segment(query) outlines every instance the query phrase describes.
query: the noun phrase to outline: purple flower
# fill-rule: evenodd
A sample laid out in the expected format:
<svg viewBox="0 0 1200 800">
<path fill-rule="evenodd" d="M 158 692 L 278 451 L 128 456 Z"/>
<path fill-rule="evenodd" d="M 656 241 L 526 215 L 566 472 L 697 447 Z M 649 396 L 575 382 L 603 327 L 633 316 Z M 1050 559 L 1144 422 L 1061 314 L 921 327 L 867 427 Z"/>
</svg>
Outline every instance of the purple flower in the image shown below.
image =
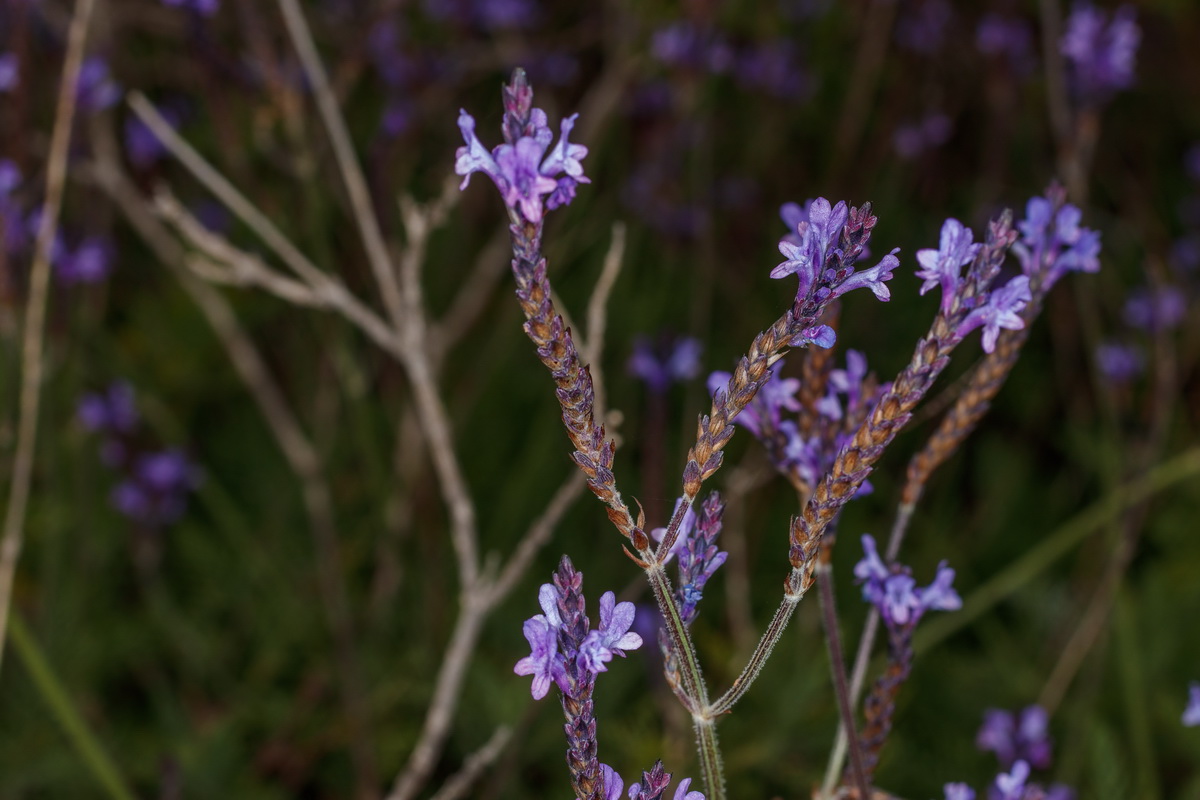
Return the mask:
<svg viewBox="0 0 1200 800">
<path fill-rule="evenodd" d="M 948 783 L 944 785 L 944 800 L 975 800 L 976 796 L 975 791 L 964 783 Z"/>
<path fill-rule="evenodd" d="M 941 308 L 943 314 L 948 314 L 959 284 L 961 267 L 972 262 L 982 245 L 973 243 L 973 232 L 953 218 L 948 218 L 942 225 L 938 250 L 922 249 L 915 254 L 922 269 L 917 271 L 916 276 L 925 280 L 920 290 L 921 296 L 935 286 L 940 285 L 942 293 Z"/>
<path fill-rule="evenodd" d="M 1035 197 L 1028 200 L 1025 218 L 1017 224 L 1022 239 L 1012 247 L 1021 263 L 1023 272 L 1030 277 L 1039 277 L 1042 291 L 1048 291 L 1059 278 L 1068 271 L 1096 272 L 1099 268 L 1100 236 L 1098 232 L 1080 226 L 1081 212 L 1077 207 L 1065 203 L 1065 192 L 1059 187 L 1050 187 L 1045 197 Z"/>
<path fill-rule="evenodd" d="M 543 217 L 543 197 L 551 195 L 544 205 L 550 210 L 571 201 L 576 184 L 591 182 L 583 173 L 580 161 L 587 153 L 587 147 L 567 142 L 578 114 L 562 120 L 560 139 L 547 156 L 545 151 L 554 136 L 546 125 L 546 114 L 539 109 L 533 109 L 531 115 L 532 133 L 520 136 L 514 144 L 505 143 L 488 152 L 475 136 L 475 119 L 461 110 L 458 124 L 466 145 L 457 149 L 455 171 L 465 177 L 460 188 L 465 188 L 473 172 L 483 172 L 493 180 L 510 210 L 518 210 L 528 222 L 540 222 Z M 564 177 L 556 180 L 560 173 L 565 173 Z"/>
<path fill-rule="evenodd" d="M 171 448 L 162 451 L 147 453 L 139 458 L 135 467 L 135 476 L 147 488 L 162 494 L 177 493 L 185 493 L 195 487 L 199 479 L 196 469 L 181 449 Z"/>
<path fill-rule="evenodd" d="M 947 115 L 939 112 L 934 112 L 917 121 L 899 126 L 893 134 L 893 146 L 899 156 L 904 159 L 913 159 L 925 152 L 936 149 L 948 141 L 953 131 L 953 123 Z"/>
<path fill-rule="evenodd" d="M 623 778 L 614 770 L 606 764 L 601 763 L 600 768 L 602 776 L 602 782 L 604 790 L 602 796 L 602 800 L 619 800 L 623 792 L 624 786 Z"/>
<path fill-rule="evenodd" d="M 1019 330 L 1025 326 L 1019 313 L 1032 298 L 1029 286 L 1029 278 L 1023 274 L 1011 279 L 1005 286 L 992 291 L 983 305 L 971 311 L 959 326 L 956 332 L 958 336 L 964 337 L 976 328 L 983 327 L 982 344 L 984 352 L 993 353 L 1000 328 Z"/>
<path fill-rule="evenodd" d="M 946 29 L 953 17 L 953 9 L 947 0 L 926 0 L 910 14 L 902 15 L 896 26 L 896 39 L 898 44 L 911 51 L 929 56 L 941 48 L 945 35 Z"/>
<path fill-rule="evenodd" d="M 219 0 L 162 0 L 164 5 L 191 10 L 203 16 L 211 16 L 216 13 L 219 8 Z"/>
<path fill-rule="evenodd" d="M 643 772 L 642 781 L 631 785 L 627 794 L 630 800 L 658 800 L 665 797 L 666 791 L 672 777 L 671 773 L 665 773 L 660 760 L 649 772 Z M 704 796 L 700 791 L 690 791 L 691 778 L 680 780 L 673 796 L 673 800 L 704 800 Z"/>
<path fill-rule="evenodd" d="M 799 411 L 801 406 L 795 396 L 800 386 L 799 379 L 779 377 L 780 364 L 776 364 L 771 370 L 770 377 L 746 407 L 739 413 L 734 422 L 743 426 L 757 438 L 764 439 L 773 431 L 779 428 L 782 410 Z M 711 394 L 725 391 L 732 377 L 730 373 L 716 370 L 709 376 L 707 384 Z"/>
<path fill-rule="evenodd" d="M 1146 331 L 1169 330 L 1177 326 L 1185 318 L 1187 311 L 1187 300 L 1180 290 L 1171 286 L 1162 286 L 1155 289 L 1140 289 L 1132 293 L 1126 301 L 1123 312 L 1124 320 L 1128 325 Z"/>
<path fill-rule="evenodd" d="M 487 31 L 506 29 L 529 28 L 537 22 L 538 8 L 532 0 L 474 0 L 474 17 L 480 27 Z"/>
<path fill-rule="evenodd" d="M 111 493 L 110 500 L 113 506 L 124 516 L 137 520 L 148 520 L 152 515 L 152 500 L 146 489 L 133 480 L 126 480 L 117 485 Z"/>
<path fill-rule="evenodd" d="M 1123 6 L 1114 13 L 1110 22 L 1106 13 L 1086 2 L 1076 3 L 1066 23 L 1066 29 L 1060 43 L 1060 50 L 1069 63 L 1076 91 L 1091 102 L 1103 100 L 1116 91 L 1132 84 L 1134 77 L 1135 58 L 1141 35 L 1132 6 Z"/>
<path fill-rule="evenodd" d="M 113 106 L 120 98 L 120 88 L 111 78 L 108 65 L 101 57 L 94 56 L 85 60 L 80 69 L 77 92 L 77 101 L 80 108 L 93 113 Z"/>
<path fill-rule="evenodd" d="M 679 68 L 708 71 L 714 74 L 724 74 L 734 65 L 734 51 L 720 35 L 701 30 L 689 22 L 678 21 L 656 31 L 652 36 L 650 49 L 653 56 L 666 65 Z"/>
<path fill-rule="evenodd" d="M 84 239 L 73 252 L 61 252 L 54 263 L 55 274 L 58 281 L 64 285 L 99 283 L 109 276 L 112 268 L 112 245 L 106 240 L 95 238 Z"/>
<path fill-rule="evenodd" d="M 131 433 L 137 424 L 139 417 L 136 406 L 132 387 L 124 381 L 113 382 L 103 393 L 89 393 L 82 396 L 77 405 L 77 417 L 82 425 L 89 431 L 97 432 L 104 431 L 125 434 Z"/>
<path fill-rule="evenodd" d="M 1184 711 L 1182 717 L 1182 724 L 1186 726 L 1200 726 L 1200 682 L 1191 682 L 1189 685 L 1189 698 L 1187 706 Z"/>
<path fill-rule="evenodd" d="M 629 630 L 633 625 L 635 614 L 634 604 L 630 602 L 616 603 L 614 593 L 610 591 L 603 594 L 600 600 L 600 627 L 589 632 L 580 647 L 578 656 L 580 665 L 592 673 L 608 671 L 604 664 L 611 660 L 614 655 L 625 657 L 625 651 L 640 648 L 643 642 L 639 635 Z"/>
<path fill-rule="evenodd" d="M 5 92 L 14 89 L 19 83 L 20 76 L 19 61 L 15 53 L 0 53 L 0 92 Z"/>
<path fill-rule="evenodd" d="M 637 337 L 627 367 L 629 373 L 645 382 L 651 392 L 664 393 L 672 383 L 689 380 L 699 374 L 702 346 L 698 339 L 684 336 L 676 337 L 664 335 L 654 343 L 646 337 Z"/>
<path fill-rule="evenodd" d="M 1032 42 L 1033 38 L 1029 25 L 1025 21 L 1013 18 L 1007 18 L 995 13 L 988 13 L 981 18 L 976 31 L 976 46 L 982 54 L 990 56 L 1001 56 L 1006 58 L 1014 72 L 1024 76 L 1031 71 L 1034 65 Z"/>
<path fill-rule="evenodd" d="M 786 238 L 779 243 L 779 250 L 787 259 L 772 270 L 770 277 L 777 279 L 796 274 L 800 282 L 797 292 L 798 299 L 804 297 L 815 284 L 830 254 L 830 245 L 837 242 L 848 217 L 848 209 L 845 201 L 832 206 L 826 198 L 818 198 L 810 203 L 805 220 L 797 222 L 795 234 L 799 239 L 799 245 Z"/>
<path fill-rule="evenodd" d="M 748 88 L 756 88 L 781 99 L 796 99 L 806 95 L 810 82 L 801 67 L 795 45 L 787 39 L 778 39 L 754 46 L 737 58 L 735 73 L 739 83 Z"/>
<path fill-rule="evenodd" d="M 1013 766 L 1010 772 L 997 775 L 993 786 L 993 790 L 990 794 L 991 800 L 1022 800 L 1030 772 L 1030 768 L 1027 762 L 1018 760 Z"/>
<path fill-rule="evenodd" d="M 981 750 L 994 752 L 1003 769 L 1011 768 L 1018 760 L 1027 762 L 1038 769 L 1045 769 L 1050 765 L 1052 758 L 1052 743 L 1048 734 L 1048 717 L 1046 711 L 1038 705 L 1030 705 L 1017 714 L 999 709 L 988 709 L 984 715 L 984 721 L 976 737 L 976 747 Z"/>
<path fill-rule="evenodd" d="M 142 169 L 150 167 L 167 153 L 166 147 L 145 123 L 139 117 L 131 116 L 126 121 L 124 130 L 125 148 L 131 163 L 135 166 Z M 182 120 L 181 114 L 173 108 L 168 107 L 157 109 L 171 128 L 178 129 Z"/>
<path fill-rule="evenodd" d="M 4 200 L 20 185 L 22 178 L 19 168 L 11 160 L 5 159 L 0 159 L 0 201 Z"/>
<path fill-rule="evenodd" d="M 1097 346 L 1095 353 L 1096 364 L 1101 373 L 1110 383 L 1126 383 L 1141 374 L 1144 369 L 1144 356 L 1141 350 L 1135 345 L 1116 342 L 1104 342 Z"/>
<path fill-rule="evenodd" d="M 531 648 L 531 653 L 517 662 L 513 672 L 518 675 L 533 675 L 531 694 L 534 699 L 541 699 L 546 695 L 552 681 L 558 683 L 562 689 L 566 676 L 562 658 L 557 649 L 558 630 L 556 626 L 551 625 L 545 615 L 537 615 L 525 621 L 523 628 L 523 632 Z"/>
<path fill-rule="evenodd" d="M 873 537 L 864 533 L 862 540 L 864 558 L 853 568 L 856 581 L 863 584 L 863 597 L 878 608 L 887 626 L 893 630 L 914 627 L 927 610 L 957 610 L 963 602 L 951 586 L 955 572 L 943 562 L 938 565 L 935 581 L 923 589 L 917 588 L 908 568 L 901 565 L 886 566 L 878 554 Z"/>
</svg>

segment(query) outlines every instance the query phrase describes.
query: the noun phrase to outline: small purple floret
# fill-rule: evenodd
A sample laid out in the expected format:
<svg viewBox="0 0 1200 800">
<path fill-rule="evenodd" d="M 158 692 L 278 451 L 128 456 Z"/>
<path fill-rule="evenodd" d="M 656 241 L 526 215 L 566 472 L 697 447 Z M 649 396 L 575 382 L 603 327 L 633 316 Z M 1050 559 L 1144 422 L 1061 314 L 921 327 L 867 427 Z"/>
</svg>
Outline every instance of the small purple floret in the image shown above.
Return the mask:
<svg viewBox="0 0 1200 800">
<path fill-rule="evenodd" d="M 1029 278 L 1023 274 L 1011 279 L 1005 286 L 992 291 L 983 305 L 971 311 L 959 326 L 956 332 L 958 336 L 964 337 L 976 328 L 983 327 L 982 345 L 985 352 L 993 353 L 1000 328 L 1019 330 L 1025 326 L 1019 313 L 1032 298 L 1029 286 Z"/>
<path fill-rule="evenodd" d="M 916 272 L 916 276 L 925 280 L 920 289 L 921 296 L 935 286 L 940 286 L 942 291 L 941 307 L 943 314 L 948 313 L 959 283 L 962 266 L 970 263 L 975 257 L 982 245 L 973 242 L 973 232 L 957 220 L 949 218 L 942 225 L 938 250 L 922 249 L 917 252 L 916 257 L 922 268 Z"/>
<path fill-rule="evenodd" d="M 1189 700 L 1182 717 L 1182 724 L 1186 726 L 1200 726 L 1200 682 L 1191 682 L 1189 685 Z"/>
</svg>

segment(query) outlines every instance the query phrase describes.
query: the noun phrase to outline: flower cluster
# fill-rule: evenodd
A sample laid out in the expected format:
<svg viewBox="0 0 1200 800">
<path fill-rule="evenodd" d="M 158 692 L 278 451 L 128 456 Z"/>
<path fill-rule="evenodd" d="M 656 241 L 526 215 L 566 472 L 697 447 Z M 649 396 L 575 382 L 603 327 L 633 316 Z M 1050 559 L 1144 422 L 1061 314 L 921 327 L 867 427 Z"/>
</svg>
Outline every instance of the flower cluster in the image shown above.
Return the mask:
<svg viewBox="0 0 1200 800">
<path fill-rule="evenodd" d="M 890 292 L 886 283 L 899 263 L 895 248 L 872 268 L 855 270 L 855 263 L 861 256 L 877 219 L 869 214 L 869 207 L 850 209 L 844 201 L 832 206 L 826 198 L 818 198 L 810 202 L 803 219 L 798 221 L 794 230 L 779 243 L 779 250 L 787 259 L 771 270 L 770 277 L 778 279 L 795 274 L 799 281 L 796 294 L 796 307 L 815 304 L 819 307 L 855 289 L 867 287 L 882 301 L 890 300 Z M 805 331 L 795 345 L 811 342 L 827 348 L 833 344 L 833 331 L 823 325 Z"/>
<path fill-rule="evenodd" d="M 694 337 L 664 335 L 653 341 L 646 337 L 635 338 L 633 351 L 627 363 L 627 372 L 643 381 L 651 393 L 662 394 L 674 383 L 687 381 L 699 374 L 702 344 Z"/>
<path fill-rule="evenodd" d="M 698 604 L 702 598 L 704 588 L 707 582 L 726 560 L 728 553 L 719 550 L 716 542 L 721 531 L 724 504 L 717 492 L 712 492 L 699 507 L 699 511 L 693 506 L 686 510 L 681 522 L 678 537 L 664 562 L 678 556 L 678 581 L 675 590 L 676 601 L 684 624 L 689 626 L 696 616 Z M 651 533 L 653 540 L 661 542 L 666 532 L 666 528 L 656 528 Z M 683 499 L 679 498 L 674 506 L 677 512 Z M 660 641 L 667 642 L 665 631 Z"/>
<path fill-rule="evenodd" d="M 139 444 L 137 435 L 140 417 L 136 407 L 133 389 L 126 382 L 115 382 L 103 392 L 85 394 L 78 403 L 76 414 L 80 423 L 85 429 L 104 436 L 100 450 L 101 460 L 123 477 L 111 493 L 110 502 L 123 515 L 148 528 L 160 528 L 178 519 L 186 509 L 187 497 L 200 484 L 200 471 L 179 448 L 148 449 Z"/>
<path fill-rule="evenodd" d="M 553 137 L 545 112 L 538 108 L 530 108 L 532 95 L 522 71 L 514 80 L 512 89 L 505 89 L 506 109 L 503 127 L 505 142 L 489 152 L 475 136 L 475 119 L 464 110 L 460 110 L 458 125 L 466 144 L 456 151 L 455 172 L 465 177 L 460 188 L 466 188 L 472 173 L 483 172 L 493 180 L 511 214 L 531 223 L 541 223 L 545 212 L 570 203 L 574 197 L 577 184 L 591 182 L 584 174 L 580 161 L 588 152 L 585 146 L 568 142 L 578 114 L 562 119 L 558 143 L 547 153 Z"/>
<path fill-rule="evenodd" d="M 872 536 L 865 534 L 861 537 L 865 556 L 854 568 L 854 575 L 863 587 L 863 597 L 877 608 L 889 630 L 911 630 L 928 610 L 958 610 L 963 602 L 952 586 L 955 571 L 944 562 L 939 563 L 934 581 L 925 588 L 917 588 L 909 568 L 895 563 L 890 568 L 884 564 L 878 553 Z"/>
<path fill-rule="evenodd" d="M 539 591 L 539 602 L 544 612 L 525 621 L 523 631 L 532 653 L 516 663 L 514 670 L 517 675 L 533 675 L 531 693 L 534 699 L 542 699 L 547 693 L 552 681 L 565 693 L 573 691 L 568 678 L 581 669 L 594 675 L 607 670 L 606 664 L 616 655 L 624 657 L 627 651 L 639 648 L 642 644 L 641 637 L 630 631 L 634 617 L 634 605 L 629 602 L 616 603 L 613 591 L 605 592 L 600 598 L 600 624 L 597 630 L 589 630 L 590 622 L 586 616 L 582 616 L 583 637 L 572 636 L 559 609 L 562 593 L 552 584 L 543 584 Z"/>
<path fill-rule="evenodd" d="M 665 797 L 667 789 L 672 777 L 671 773 L 666 773 L 661 761 L 657 761 L 651 770 L 643 773 L 641 782 L 636 782 L 630 785 L 627 796 L 631 800 L 658 800 Z M 603 800 L 619 800 L 624 789 L 624 781 L 618 773 L 606 764 L 602 764 L 601 769 L 604 775 L 605 790 L 602 796 Z M 704 800 L 704 794 L 698 791 L 690 790 L 691 778 L 680 780 L 676 788 L 672 800 Z"/>
<path fill-rule="evenodd" d="M 1066 23 L 1065 32 L 1060 42 L 1060 50 L 1069 63 L 1074 87 L 1077 93 L 1086 100 L 1094 102 L 1103 101 L 1116 91 L 1130 86 L 1134 78 L 1135 58 L 1141 35 L 1132 6 L 1123 6 L 1115 11 L 1110 20 L 1107 14 L 1086 2 L 1076 3 Z"/>
<path fill-rule="evenodd" d="M 1018 760 L 1012 766 L 1011 771 L 998 774 L 988 790 L 988 800 L 1074 800 L 1075 795 L 1072 789 L 1061 784 L 1044 787 L 1037 783 L 1029 781 L 1030 767 L 1026 761 Z M 975 800 L 976 796 L 975 790 L 963 783 L 949 783 L 944 786 L 944 800 Z"/>
<path fill-rule="evenodd" d="M 976 737 L 976 745 L 980 750 L 994 752 L 1002 768 L 1008 769 L 1019 760 L 1026 761 L 1033 767 L 1044 769 L 1050 765 L 1052 757 L 1052 743 L 1048 734 L 1048 714 L 1040 706 L 1032 705 L 1017 713 L 996 709 L 989 709 L 985 712 L 984 721 Z"/>
<path fill-rule="evenodd" d="M 19 85 L 20 77 L 20 65 L 16 53 L 6 52 L 0 52 L 0 92 L 4 92 L 13 90 Z"/>
<path fill-rule="evenodd" d="M 1046 292 L 1068 271 L 1095 272 L 1099 270 L 1100 232 L 1080 226 L 1082 214 L 1077 207 L 1065 202 L 1065 190 L 1053 185 L 1044 196 L 1031 198 L 1027 203 L 1025 218 L 1016 225 L 1022 237 L 1013 247 L 1021 264 L 1023 273 L 1037 283 L 1042 293 Z"/>
</svg>

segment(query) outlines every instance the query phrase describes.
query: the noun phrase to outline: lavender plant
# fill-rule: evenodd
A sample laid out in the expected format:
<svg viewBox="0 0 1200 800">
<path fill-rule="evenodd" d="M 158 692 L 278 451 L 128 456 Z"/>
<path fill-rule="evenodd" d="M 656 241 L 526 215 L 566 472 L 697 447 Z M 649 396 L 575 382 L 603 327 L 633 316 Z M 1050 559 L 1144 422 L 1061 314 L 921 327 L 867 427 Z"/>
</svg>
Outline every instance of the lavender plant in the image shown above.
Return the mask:
<svg viewBox="0 0 1200 800">
<path fill-rule="evenodd" d="M 545 113 L 532 105 L 532 90 L 520 68 L 504 88 L 503 143 L 490 151 L 476 138 L 474 117 L 461 110 L 458 122 L 465 144 L 458 149 L 455 168 L 465 188 L 472 174 L 482 172 L 494 182 L 508 211 L 518 298 L 526 317 L 525 330 L 554 380 L 574 459 L 623 538 L 627 555 L 644 570 L 664 620 L 661 643 L 668 682 L 692 718 L 707 797 L 727 796 L 715 724 L 753 685 L 798 603 L 815 583 L 820 583 L 835 689 L 845 728 L 856 729 L 832 602 L 830 557 L 838 518 L 845 504 L 868 487 L 867 478 L 966 336 L 980 328 L 986 360 L 970 382 L 971 398 L 949 416 L 911 478 L 902 508 L 910 511 L 928 473 L 962 442 L 1009 370 L 1046 293 L 1067 270 L 1096 270 L 1099 235 L 1078 226 L 1079 210 L 1065 204 L 1059 191 L 1031 200 L 1017 233 L 1008 212 L 990 224 L 983 243 L 956 219 L 945 220 L 938 248 L 919 251 L 921 294 L 938 286 L 942 298 L 932 326 L 917 344 L 911 362 L 890 382 L 877 387 L 860 352 L 849 351 L 846 369 L 835 370 L 825 353 L 835 345 L 839 297 L 865 287 L 883 302 L 892 299 L 887 282 L 901 263 L 894 248 L 871 268 L 859 267 L 876 223 L 869 204 L 856 208 L 821 198 L 783 210 L 784 221 L 794 226 L 778 247 L 786 259 L 771 271 L 771 278 L 797 277 L 795 301 L 771 327 L 758 335 L 733 372 L 711 375 L 712 408 L 701 418 L 681 476 L 682 492 L 667 527 L 646 535 L 644 514 L 633 515 L 617 487 L 613 466 L 615 445 L 595 419 L 592 378 L 553 302 L 542 245 L 546 212 L 570 203 L 582 182 L 586 148 L 567 140 L 578 116 L 564 118 L 556 145 Z M 740 676 L 723 696 L 711 702 L 689 631 L 705 583 L 725 559 L 716 546 L 722 505 L 715 493 L 695 512 L 693 506 L 703 483 L 719 470 L 736 422 L 765 444 L 771 461 L 798 491 L 801 512 L 792 519 L 783 602 Z M 534 676 L 533 696 L 544 696 L 552 682 L 559 686 L 567 719 L 568 761 L 577 798 L 612 797 L 617 778 L 598 762 L 590 693 L 605 661 L 642 641 L 629 632 L 634 607 L 614 607 L 611 593 L 601 600 L 601 630 L 589 634 L 578 575 L 565 556 L 553 586 L 544 585 L 539 595 L 544 612 L 524 624 L 532 653 L 517 664 L 516 672 Z M 845 779 L 861 797 L 869 796 L 879 751 L 890 732 L 895 695 L 912 668 L 912 631 L 926 610 L 954 610 L 962 604 L 951 584 L 955 572 L 943 564 L 931 586 L 917 590 L 908 568 L 884 565 L 870 536 L 863 537 L 867 556 L 854 571 L 889 632 L 889 665 L 866 701 L 863 733 L 851 736 L 851 767 Z M 1024 798 L 1028 764 L 1020 760 L 996 782 L 1001 797 Z M 781 377 L 781 362 L 790 349 L 806 349 L 805 380 Z M 1023 273 L 1004 281 L 998 280 L 1006 254 L 1015 246 Z M 673 555 L 679 559 L 678 589 L 664 570 Z M 645 786 L 666 784 L 647 773 Z"/>
</svg>

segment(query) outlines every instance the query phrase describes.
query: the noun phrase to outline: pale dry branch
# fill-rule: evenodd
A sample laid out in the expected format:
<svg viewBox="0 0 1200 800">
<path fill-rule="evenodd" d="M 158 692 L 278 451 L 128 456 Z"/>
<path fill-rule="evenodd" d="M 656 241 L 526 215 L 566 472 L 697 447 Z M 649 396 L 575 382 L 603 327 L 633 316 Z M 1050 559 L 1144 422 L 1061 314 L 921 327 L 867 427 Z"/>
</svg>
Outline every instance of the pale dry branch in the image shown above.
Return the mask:
<svg viewBox="0 0 1200 800">
<path fill-rule="evenodd" d="M 16 444 L 9 495 L 0 547 L 0 666 L 2 661 L 16 568 L 23 545 L 27 506 L 31 488 L 43 374 L 44 327 L 49 295 L 50 262 L 67 174 L 70 139 L 76 108 L 77 89 L 88 29 L 95 5 L 94 0 L 78 0 L 71 19 L 47 163 L 46 192 L 36 239 L 23 332 L 22 364 Z"/>
</svg>

